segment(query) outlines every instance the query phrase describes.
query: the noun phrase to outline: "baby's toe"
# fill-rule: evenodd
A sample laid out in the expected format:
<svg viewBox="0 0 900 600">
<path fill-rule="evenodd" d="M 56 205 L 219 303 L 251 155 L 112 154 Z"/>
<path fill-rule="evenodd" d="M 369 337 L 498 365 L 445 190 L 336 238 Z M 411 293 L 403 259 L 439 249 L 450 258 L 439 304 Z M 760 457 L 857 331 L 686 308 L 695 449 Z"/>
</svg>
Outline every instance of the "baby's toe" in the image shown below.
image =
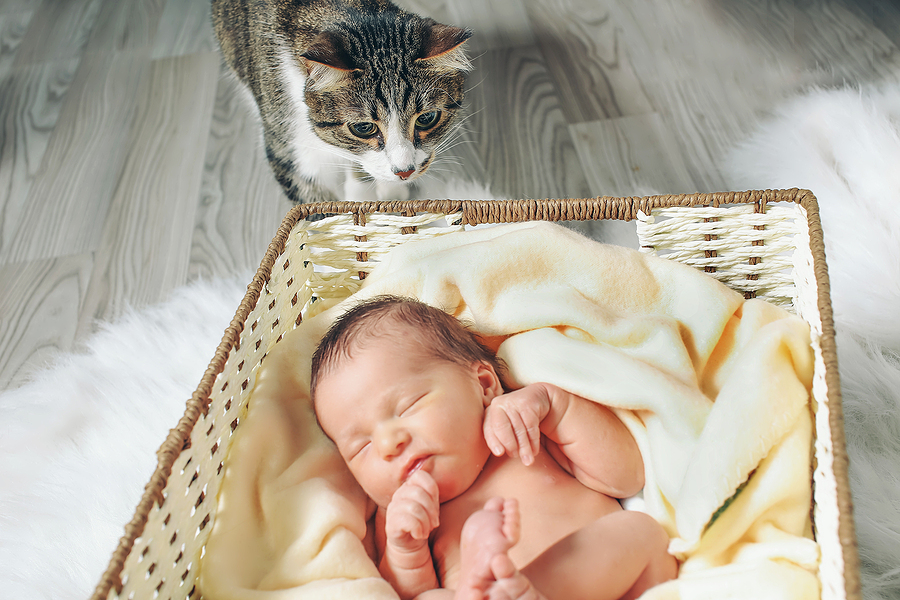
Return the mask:
<svg viewBox="0 0 900 600">
<path fill-rule="evenodd" d="M 533 586 L 529 580 L 521 573 L 517 571 L 509 557 L 505 555 L 498 555 L 493 558 L 491 562 L 492 573 L 496 579 L 487 590 L 487 600 L 546 600 Z"/>
</svg>

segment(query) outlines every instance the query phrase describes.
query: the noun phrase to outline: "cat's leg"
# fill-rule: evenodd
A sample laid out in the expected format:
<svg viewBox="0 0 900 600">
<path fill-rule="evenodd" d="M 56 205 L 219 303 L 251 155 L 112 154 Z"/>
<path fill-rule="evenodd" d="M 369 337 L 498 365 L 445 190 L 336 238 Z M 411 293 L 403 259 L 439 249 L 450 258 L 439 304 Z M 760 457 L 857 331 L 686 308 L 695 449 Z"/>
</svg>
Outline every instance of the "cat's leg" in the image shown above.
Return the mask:
<svg viewBox="0 0 900 600">
<path fill-rule="evenodd" d="M 379 180 L 376 183 L 377 200 L 382 201 L 404 201 L 409 199 L 410 195 L 410 184 L 402 182 L 383 181 Z"/>
<path fill-rule="evenodd" d="M 346 178 L 344 184 L 344 200 L 352 202 L 370 202 L 378 200 L 375 183 L 371 178 L 364 174 L 351 168 L 347 172 Z"/>
<path fill-rule="evenodd" d="M 284 157 L 274 150 L 274 144 L 268 142 L 266 146 L 266 154 L 275 178 L 282 187 L 288 199 L 295 203 L 332 202 L 337 200 L 334 194 L 320 185 L 312 179 L 304 176 L 297 171 L 295 162 L 289 158 Z"/>
</svg>

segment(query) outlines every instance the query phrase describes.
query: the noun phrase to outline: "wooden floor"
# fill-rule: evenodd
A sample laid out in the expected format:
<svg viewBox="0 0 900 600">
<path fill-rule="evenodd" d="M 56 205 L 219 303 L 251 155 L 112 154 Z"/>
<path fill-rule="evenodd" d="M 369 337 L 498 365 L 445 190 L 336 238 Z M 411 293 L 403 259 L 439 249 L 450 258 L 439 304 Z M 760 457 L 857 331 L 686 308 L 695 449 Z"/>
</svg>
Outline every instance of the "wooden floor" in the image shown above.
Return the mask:
<svg viewBox="0 0 900 600">
<path fill-rule="evenodd" d="M 43 363 L 52 352 L 74 348 L 100 321 L 117 317 L 126 307 L 160 302 L 174 288 L 192 280 L 252 272 L 289 205 L 268 170 L 253 114 L 223 70 L 210 27 L 207 0 L 0 0 L 0 390 L 21 384 L 29 367 Z M 719 160 L 782 100 L 815 85 L 828 87 L 900 77 L 900 5 L 889 0 L 408 0 L 402 5 L 442 21 L 472 27 L 477 33 L 470 43 L 476 69 L 470 79 L 469 116 L 454 153 L 433 168 L 442 177 L 465 177 L 488 184 L 496 197 L 574 197 L 727 190 Z"/>
</svg>

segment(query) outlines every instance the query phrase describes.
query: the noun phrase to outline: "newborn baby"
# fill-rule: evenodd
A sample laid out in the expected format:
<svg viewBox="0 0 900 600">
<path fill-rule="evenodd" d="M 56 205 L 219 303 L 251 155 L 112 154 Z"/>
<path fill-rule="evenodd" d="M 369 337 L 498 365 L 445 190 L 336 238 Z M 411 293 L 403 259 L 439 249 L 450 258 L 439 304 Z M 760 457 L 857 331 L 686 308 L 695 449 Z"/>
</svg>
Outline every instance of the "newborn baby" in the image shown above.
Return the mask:
<svg viewBox="0 0 900 600">
<path fill-rule="evenodd" d="M 370 530 L 374 530 L 374 561 L 402 598 L 475 600 L 530 599 L 570 600 L 636 598 L 648 588 L 677 576 L 677 561 L 667 553 L 668 537 L 660 525 L 646 514 L 623 510 L 616 499 L 632 496 L 643 488 L 643 462 L 636 443 L 621 421 L 607 408 L 544 382 L 506 393 L 501 381 L 505 373 L 502 363 L 452 316 L 420 302 L 392 297 L 380 297 L 357 306 L 338 319 L 321 342 L 312 360 L 311 393 L 319 424 L 334 443 L 362 488 L 377 505 Z"/>
</svg>

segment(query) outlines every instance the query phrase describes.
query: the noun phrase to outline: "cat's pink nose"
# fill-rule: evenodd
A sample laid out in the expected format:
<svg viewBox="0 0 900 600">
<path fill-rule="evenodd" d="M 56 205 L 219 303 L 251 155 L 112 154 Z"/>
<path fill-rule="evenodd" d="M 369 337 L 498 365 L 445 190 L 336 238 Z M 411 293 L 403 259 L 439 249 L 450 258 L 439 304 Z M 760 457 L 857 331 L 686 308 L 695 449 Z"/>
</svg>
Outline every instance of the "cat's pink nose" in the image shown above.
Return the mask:
<svg viewBox="0 0 900 600">
<path fill-rule="evenodd" d="M 402 180 L 406 180 L 415 172 L 415 168 L 413 168 L 406 171 L 395 171 L 395 174 Z"/>
</svg>

